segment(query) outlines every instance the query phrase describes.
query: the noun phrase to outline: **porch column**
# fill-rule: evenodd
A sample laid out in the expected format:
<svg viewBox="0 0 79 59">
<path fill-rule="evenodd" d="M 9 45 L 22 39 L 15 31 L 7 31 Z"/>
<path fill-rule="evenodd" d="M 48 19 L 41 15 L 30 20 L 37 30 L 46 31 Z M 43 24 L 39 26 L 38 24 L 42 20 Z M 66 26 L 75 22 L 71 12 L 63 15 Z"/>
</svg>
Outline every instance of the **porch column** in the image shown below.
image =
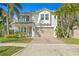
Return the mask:
<svg viewBox="0 0 79 59">
<path fill-rule="evenodd" d="M 34 37 L 35 36 L 34 27 L 32 27 L 32 37 Z"/>
</svg>

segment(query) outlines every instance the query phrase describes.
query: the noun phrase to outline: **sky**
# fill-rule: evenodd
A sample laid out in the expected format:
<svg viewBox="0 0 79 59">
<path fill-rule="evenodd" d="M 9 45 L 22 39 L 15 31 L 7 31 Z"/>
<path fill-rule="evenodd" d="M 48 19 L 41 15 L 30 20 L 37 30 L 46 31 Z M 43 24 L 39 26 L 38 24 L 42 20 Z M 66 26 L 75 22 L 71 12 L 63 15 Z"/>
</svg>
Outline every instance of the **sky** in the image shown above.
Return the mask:
<svg viewBox="0 0 79 59">
<path fill-rule="evenodd" d="M 23 8 L 23 10 L 20 10 L 20 13 L 28 12 L 38 10 L 45 8 L 47 8 L 51 10 L 55 10 L 61 6 L 63 4 L 59 3 L 20 3 Z M 0 5 L 0 7 L 1 7 L 6 11 L 8 11 L 7 7 Z"/>
<path fill-rule="evenodd" d="M 20 10 L 20 13 L 28 12 L 33 11 L 39 10 L 45 8 L 47 8 L 51 10 L 56 10 L 58 7 L 59 9 L 62 4 L 60 3 L 20 3 L 23 8 L 23 10 Z M 0 8 L 1 6 L 4 10 L 5 11 L 7 12 L 8 11 L 7 7 L 0 5 Z M 14 17 L 16 17 L 16 14 L 14 14 Z"/>
<path fill-rule="evenodd" d="M 37 10 L 45 8 L 47 8 L 51 10 L 55 10 L 61 6 L 63 4 L 59 3 L 21 3 L 21 4 L 23 8 L 24 9 L 20 12 L 28 12 Z"/>
</svg>

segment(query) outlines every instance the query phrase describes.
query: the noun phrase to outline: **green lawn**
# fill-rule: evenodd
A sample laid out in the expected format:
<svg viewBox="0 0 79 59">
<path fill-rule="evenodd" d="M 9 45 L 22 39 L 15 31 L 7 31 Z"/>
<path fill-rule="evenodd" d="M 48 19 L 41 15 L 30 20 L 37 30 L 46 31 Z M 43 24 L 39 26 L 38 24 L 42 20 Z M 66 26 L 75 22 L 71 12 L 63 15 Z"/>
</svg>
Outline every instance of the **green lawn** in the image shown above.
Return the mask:
<svg viewBox="0 0 79 59">
<path fill-rule="evenodd" d="M 65 43 L 70 44 L 79 44 L 79 39 L 73 38 L 65 38 L 63 39 L 62 39 Z"/>
<path fill-rule="evenodd" d="M 11 43 L 28 43 L 32 41 L 32 38 L 7 38 L 1 37 L 0 39 L 0 43 L 8 43 L 6 42 Z"/>
<path fill-rule="evenodd" d="M 10 56 L 15 53 L 24 48 L 22 47 L 10 46 L 0 46 L 0 56 Z"/>
</svg>

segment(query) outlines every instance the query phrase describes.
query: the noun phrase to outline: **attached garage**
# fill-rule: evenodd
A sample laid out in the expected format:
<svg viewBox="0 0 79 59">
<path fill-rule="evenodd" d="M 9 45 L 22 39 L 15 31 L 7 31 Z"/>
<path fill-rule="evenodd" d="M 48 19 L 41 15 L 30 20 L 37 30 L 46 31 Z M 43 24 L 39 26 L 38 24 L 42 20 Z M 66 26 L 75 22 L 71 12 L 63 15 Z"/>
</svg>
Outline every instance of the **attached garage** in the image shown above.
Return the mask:
<svg viewBox="0 0 79 59">
<path fill-rule="evenodd" d="M 41 36 L 41 37 L 46 36 L 53 36 L 54 32 L 54 31 L 53 27 L 41 27 L 37 29 L 39 30 L 37 32 L 39 33 L 35 35 L 37 36 Z M 39 34 L 40 35 L 38 35 L 38 34 Z"/>
</svg>

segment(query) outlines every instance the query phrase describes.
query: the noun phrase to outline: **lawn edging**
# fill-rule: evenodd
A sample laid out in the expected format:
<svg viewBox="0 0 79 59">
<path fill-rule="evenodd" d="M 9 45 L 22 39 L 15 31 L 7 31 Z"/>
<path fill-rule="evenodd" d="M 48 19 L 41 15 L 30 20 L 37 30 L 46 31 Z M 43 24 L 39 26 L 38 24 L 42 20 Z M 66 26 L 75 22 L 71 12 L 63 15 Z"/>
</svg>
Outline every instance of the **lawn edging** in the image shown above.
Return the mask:
<svg viewBox="0 0 79 59">
<path fill-rule="evenodd" d="M 25 49 L 25 47 L 22 48 L 22 49 L 11 55 L 11 56 L 15 56 L 19 53 Z"/>
</svg>

